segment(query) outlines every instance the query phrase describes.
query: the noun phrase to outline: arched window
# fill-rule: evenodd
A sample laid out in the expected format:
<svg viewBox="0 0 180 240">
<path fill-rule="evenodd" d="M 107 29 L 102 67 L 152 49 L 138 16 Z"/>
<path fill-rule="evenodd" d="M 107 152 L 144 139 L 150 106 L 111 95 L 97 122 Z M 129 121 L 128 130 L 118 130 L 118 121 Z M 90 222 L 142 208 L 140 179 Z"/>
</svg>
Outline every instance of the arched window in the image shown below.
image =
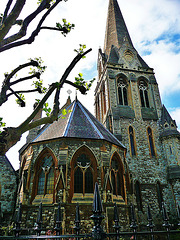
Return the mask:
<svg viewBox="0 0 180 240">
<path fill-rule="evenodd" d="M 41 165 L 38 172 L 39 177 L 38 178 L 38 185 L 37 194 L 40 195 L 52 194 L 54 189 L 54 162 L 52 156 L 46 156 L 42 159 L 41 164 Z"/>
<path fill-rule="evenodd" d="M 83 153 L 78 156 L 78 157 L 75 164 L 76 165 L 74 171 L 74 193 L 83 193 L 83 195 L 86 193 L 93 193 L 93 173 L 92 175 L 93 170 L 91 166 L 91 160 L 90 162 L 89 156 L 84 153 Z"/>
<path fill-rule="evenodd" d="M 127 84 L 125 80 L 121 77 L 119 77 L 117 81 L 118 98 L 119 102 L 120 105 L 128 105 L 128 101 L 127 88 Z"/>
<path fill-rule="evenodd" d="M 157 196 L 158 200 L 159 208 L 162 209 L 162 205 L 163 199 L 161 185 L 159 181 L 158 181 L 156 185 Z"/>
<path fill-rule="evenodd" d="M 53 194 L 53 198 L 52 201 L 56 200 L 55 199 L 54 197 L 55 179 L 56 179 L 55 172 L 55 168 L 57 165 L 57 161 L 55 161 L 55 159 L 52 153 L 49 149 L 46 149 L 42 151 L 42 152 L 39 156 L 34 166 L 35 171 L 34 178 L 33 183 L 34 181 L 32 194 L 31 199 L 32 202 L 36 196 L 36 195 L 40 195 L 44 196 L 47 194 Z"/>
<path fill-rule="evenodd" d="M 110 170 L 111 170 L 110 173 L 111 181 L 113 188 L 113 195 L 117 195 L 116 196 L 120 195 L 125 199 L 124 183 L 123 172 L 124 172 L 123 169 L 122 162 L 116 152 L 111 159 Z"/>
<path fill-rule="evenodd" d="M 148 108 L 151 106 L 149 106 L 148 91 L 148 86 L 146 82 L 147 81 L 141 80 L 139 82 L 139 90 L 140 94 L 141 104 L 142 107 L 146 107 Z"/>
<path fill-rule="evenodd" d="M 90 150 L 87 147 L 83 146 L 75 153 L 71 163 L 72 170 L 71 171 L 71 182 L 70 197 L 70 201 L 72 198 L 74 193 L 81 193 L 84 195 L 83 196 L 88 193 L 93 193 L 94 189 L 94 185 L 97 178 L 97 163 L 94 156 Z"/>
<path fill-rule="evenodd" d="M 134 156 L 136 155 L 135 142 L 135 138 L 134 131 L 132 126 L 129 127 L 129 132 L 130 146 L 131 155 Z"/>
<path fill-rule="evenodd" d="M 142 203 L 141 190 L 139 181 L 136 181 L 135 184 L 135 192 L 137 205 L 138 211 L 142 211 L 143 207 L 142 209 Z"/>
<path fill-rule="evenodd" d="M 150 127 L 147 128 L 148 138 L 149 144 L 150 154 L 152 157 L 155 156 L 154 142 L 153 139 L 152 131 Z"/>
</svg>

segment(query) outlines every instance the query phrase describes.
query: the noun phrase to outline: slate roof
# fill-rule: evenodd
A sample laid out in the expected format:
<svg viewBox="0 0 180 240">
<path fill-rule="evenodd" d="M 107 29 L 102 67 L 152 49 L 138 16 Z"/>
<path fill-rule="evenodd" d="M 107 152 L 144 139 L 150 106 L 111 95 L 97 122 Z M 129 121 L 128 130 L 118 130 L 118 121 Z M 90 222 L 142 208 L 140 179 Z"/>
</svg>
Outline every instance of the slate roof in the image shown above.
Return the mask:
<svg viewBox="0 0 180 240">
<path fill-rule="evenodd" d="M 161 115 L 160 123 L 163 129 L 163 131 L 160 135 L 160 137 L 163 137 L 172 136 L 180 138 L 180 132 L 176 129 L 177 127 L 175 120 L 173 120 L 169 113 L 164 105 L 163 104 Z M 165 123 L 168 123 L 169 125 L 169 127 L 167 128 L 164 127 Z M 175 127 L 176 128 L 171 128 L 171 123 L 173 123 Z"/>
<path fill-rule="evenodd" d="M 88 139 L 92 139 L 105 140 L 121 147 L 125 148 L 125 146 L 109 131 L 80 103 L 77 99 L 71 103 L 67 109 L 68 112 L 64 119 L 62 114 L 59 115 L 59 119 L 51 124 L 44 126 L 39 134 L 33 142 L 35 143 L 48 140 L 62 138 L 62 137 L 73 138 Z"/>
</svg>

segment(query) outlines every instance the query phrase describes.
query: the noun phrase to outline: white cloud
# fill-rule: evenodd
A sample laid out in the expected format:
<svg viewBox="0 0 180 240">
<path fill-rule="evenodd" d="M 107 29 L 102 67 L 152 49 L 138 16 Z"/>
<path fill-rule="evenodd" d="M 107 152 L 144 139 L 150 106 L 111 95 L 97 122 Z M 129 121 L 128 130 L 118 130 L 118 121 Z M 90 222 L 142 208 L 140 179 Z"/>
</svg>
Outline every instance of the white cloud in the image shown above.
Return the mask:
<svg viewBox="0 0 180 240">
<path fill-rule="evenodd" d="M 49 84 L 59 80 L 64 71 L 75 55 L 73 51 L 81 43 L 86 44 L 88 48 L 93 48 L 92 52 L 88 54 L 86 59 L 80 61 L 70 75 L 68 79 L 73 79 L 80 72 L 90 72 L 91 77 L 97 75 L 96 68 L 97 52 L 100 45 L 103 49 L 108 1 L 100 0 L 83 0 L 69 1 L 66 2 L 62 1 L 52 14 L 46 19 L 46 25 L 50 26 L 54 26 L 55 22 L 59 21 L 63 18 L 76 25 L 74 30 L 65 38 L 60 34 L 61 33 L 43 30 L 36 39 L 34 43 L 30 45 L 24 46 L 1 53 L 0 78 L 3 81 L 3 73 L 11 70 L 20 64 L 24 63 L 29 57 L 37 57 L 41 56 L 48 67 L 46 73 L 43 77 L 44 81 Z M 148 50 L 150 54 L 143 57 L 149 66 L 154 68 L 157 80 L 159 84 L 160 92 L 163 98 L 166 96 L 166 103 L 168 100 L 168 96 L 174 92 L 180 91 L 180 80 L 179 82 L 180 70 L 179 66 L 180 58 L 180 53 L 176 52 L 178 42 L 171 42 L 167 35 L 179 34 L 180 28 L 180 0 L 122 0 L 118 0 L 121 9 L 134 45 L 138 52 L 142 55 Z M 9 126 L 16 126 L 22 122 L 31 110 L 34 102 L 32 96 L 28 96 L 28 101 L 27 108 L 22 109 L 15 106 L 13 98 L 1 108 L 1 113 Z M 78 97 L 83 104 L 93 113 L 93 100 L 94 102 L 93 90 L 87 96 L 83 96 L 78 93 Z M 64 104 L 67 98 L 67 90 L 70 86 L 65 86 L 61 92 L 61 104 Z M 32 9 L 33 3 L 36 4 L 37 0 L 27 1 L 26 10 L 21 14 L 25 16 L 29 9 Z M 17 147 L 10 150 L 9 157 L 17 167 L 18 160 L 12 157 L 17 150 Z M 1 11 L 5 5 L 6 1 L 1 1 L 0 7 Z M 71 95 L 73 101 L 75 94 L 74 89 Z M 161 35 L 168 33 L 165 38 L 161 39 Z M 31 29 L 34 29 L 35 24 L 30 24 Z M 161 41 L 154 41 L 159 38 Z M 90 78 L 85 74 L 88 80 Z"/>
</svg>

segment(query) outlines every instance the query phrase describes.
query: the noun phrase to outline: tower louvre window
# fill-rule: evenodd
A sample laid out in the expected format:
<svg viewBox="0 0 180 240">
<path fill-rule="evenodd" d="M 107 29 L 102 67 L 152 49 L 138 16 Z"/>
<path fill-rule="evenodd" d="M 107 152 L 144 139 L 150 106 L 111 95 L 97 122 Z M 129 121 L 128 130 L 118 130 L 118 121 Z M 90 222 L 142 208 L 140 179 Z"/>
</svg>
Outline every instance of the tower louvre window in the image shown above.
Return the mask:
<svg viewBox="0 0 180 240">
<path fill-rule="evenodd" d="M 129 133 L 130 143 L 131 155 L 134 156 L 136 155 L 135 143 L 135 139 L 133 127 L 131 125 L 129 128 Z"/>
<path fill-rule="evenodd" d="M 119 78 L 118 78 L 117 82 L 118 96 L 119 104 L 122 105 L 128 105 L 128 101 L 127 90 L 127 85 L 125 80 L 121 77 Z"/>
<path fill-rule="evenodd" d="M 150 107 L 149 103 L 148 94 L 148 88 L 147 84 L 144 80 L 140 80 L 139 85 L 139 90 L 140 94 L 141 104 L 142 107 L 146 107 L 148 108 Z"/>
<path fill-rule="evenodd" d="M 150 127 L 149 126 L 147 130 L 148 134 L 148 138 L 149 144 L 150 154 L 151 156 L 155 156 L 154 142 L 153 139 L 152 131 Z"/>
</svg>

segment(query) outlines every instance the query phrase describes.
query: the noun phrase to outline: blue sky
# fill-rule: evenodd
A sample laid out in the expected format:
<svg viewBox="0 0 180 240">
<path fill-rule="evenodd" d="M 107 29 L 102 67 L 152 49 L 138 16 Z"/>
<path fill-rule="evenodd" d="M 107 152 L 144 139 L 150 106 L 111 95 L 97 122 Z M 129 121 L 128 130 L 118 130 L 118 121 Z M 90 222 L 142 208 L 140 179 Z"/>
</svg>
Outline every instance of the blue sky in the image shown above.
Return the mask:
<svg viewBox="0 0 180 240">
<path fill-rule="evenodd" d="M 37 57 L 41 56 L 45 63 L 48 67 L 43 77 L 44 81 L 48 84 L 58 81 L 63 72 L 75 55 L 73 50 L 78 47 L 79 43 L 86 44 L 88 48 L 92 47 L 93 51 L 87 55 L 87 58 L 80 61 L 69 77 L 69 80 L 73 80 L 76 75 L 80 72 L 84 73 L 84 76 L 87 80 L 97 76 L 96 68 L 98 51 L 100 45 L 103 49 L 107 13 L 108 3 L 109 0 L 77 0 L 75 1 L 69 0 L 66 2 L 62 1 L 59 6 L 47 20 L 45 25 L 52 26 L 63 18 L 65 18 L 76 25 L 74 30 L 65 38 L 60 34 L 55 32 L 42 31 L 32 45 L 20 47 L 1 54 L 1 61 L 0 76 L 3 81 L 3 73 L 10 71 L 14 68 L 23 63 L 29 58 Z M 123 15 L 130 34 L 131 38 L 136 49 L 150 67 L 154 68 L 155 74 L 163 102 L 180 128 L 180 31 L 180 0 L 118 0 Z M 35 95 L 31 95 L 31 97 L 27 97 L 27 107 L 23 109 L 15 105 L 13 98 L 1 108 L 1 113 L 8 126 L 18 126 L 28 115 L 32 108 Z M 96 83 L 86 97 L 78 93 L 79 100 L 93 113 L 94 109 L 93 103 L 94 101 L 94 90 Z M 25 136 L 23 136 L 22 141 L 10 150 L 7 155 L 15 168 L 18 169 L 18 149 L 24 144 Z M 37 0 L 27 0 L 27 5 L 22 14 L 22 19 L 31 9 L 35 8 Z M 61 105 L 64 104 L 67 98 L 67 91 L 70 87 L 64 86 L 61 96 Z M 0 2 L 0 13 L 5 6 L 6 0 Z M 72 89 L 71 99 L 74 100 L 76 90 Z M 31 23 L 30 27 L 33 31 L 35 25 Z"/>
</svg>

